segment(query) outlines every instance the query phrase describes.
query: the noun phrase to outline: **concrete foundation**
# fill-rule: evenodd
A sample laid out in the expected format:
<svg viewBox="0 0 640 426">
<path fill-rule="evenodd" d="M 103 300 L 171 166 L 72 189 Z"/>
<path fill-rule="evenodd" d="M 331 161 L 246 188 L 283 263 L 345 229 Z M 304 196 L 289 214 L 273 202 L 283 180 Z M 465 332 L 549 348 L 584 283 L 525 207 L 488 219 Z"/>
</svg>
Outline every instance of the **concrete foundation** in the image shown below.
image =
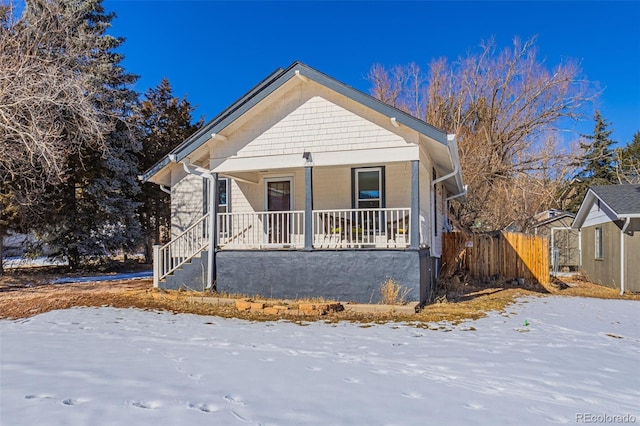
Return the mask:
<svg viewBox="0 0 640 426">
<path fill-rule="evenodd" d="M 261 251 L 224 251 L 216 252 L 217 278 L 217 291 L 244 294 L 248 296 L 288 299 L 321 297 L 326 299 L 346 302 L 375 303 L 380 301 L 380 287 L 387 280 L 391 278 L 404 288 L 410 289 L 407 299 L 427 303 L 433 294 L 432 263 L 428 250 L 339 250 L 287 251 L 283 250 Z"/>
</svg>

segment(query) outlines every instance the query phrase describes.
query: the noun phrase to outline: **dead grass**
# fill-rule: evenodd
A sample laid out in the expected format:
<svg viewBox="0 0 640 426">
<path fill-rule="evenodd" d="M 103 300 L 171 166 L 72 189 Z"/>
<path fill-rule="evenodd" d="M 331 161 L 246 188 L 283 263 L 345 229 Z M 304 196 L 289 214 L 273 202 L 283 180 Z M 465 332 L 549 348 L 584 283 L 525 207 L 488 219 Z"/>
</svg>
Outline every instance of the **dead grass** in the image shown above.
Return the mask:
<svg viewBox="0 0 640 426">
<path fill-rule="evenodd" d="M 110 306 L 120 308 L 135 308 L 238 318 L 259 321 L 276 320 L 282 318 L 301 323 L 318 320 L 332 322 L 345 320 L 363 323 L 378 323 L 394 321 L 406 321 L 422 327 L 443 328 L 435 322 L 458 323 L 465 320 L 475 320 L 492 311 L 503 311 L 519 297 L 555 295 L 635 300 L 640 300 L 640 294 L 620 296 L 616 290 L 577 280 L 556 281 L 548 286 L 528 285 L 523 288 L 500 282 L 483 283 L 458 279 L 442 283 L 439 299 L 442 303 L 436 303 L 426 306 L 419 314 L 375 313 L 359 313 L 347 311 L 333 313 L 323 316 L 276 316 L 253 311 L 237 311 L 233 305 L 218 305 L 193 301 L 193 296 L 211 296 L 211 293 L 198 293 L 182 291 L 169 291 L 152 288 L 151 280 L 133 280 L 55 285 L 43 284 L 53 277 L 45 271 L 35 274 L 9 274 L 0 278 L 0 318 L 25 318 L 53 310 L 82 306 Z"/>
<path fill-rule="evenodd" d="M 380 289 L 381 295 L 381 303 L 388 305 L 401 305 L 406 303 L 406 300 L 411 290 L 404 287 L 399 284 L 393 279 L 389 278 L 382 284 Z"/>
</svg>

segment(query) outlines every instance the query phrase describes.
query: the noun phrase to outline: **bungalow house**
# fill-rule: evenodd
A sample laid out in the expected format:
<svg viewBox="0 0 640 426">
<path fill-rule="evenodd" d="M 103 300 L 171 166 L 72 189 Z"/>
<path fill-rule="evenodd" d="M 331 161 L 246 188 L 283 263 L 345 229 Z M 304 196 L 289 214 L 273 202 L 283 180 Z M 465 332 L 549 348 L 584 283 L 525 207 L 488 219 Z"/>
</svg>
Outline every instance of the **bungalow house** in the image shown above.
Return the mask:
<svg viewBox="0 0 640 426">
<path fill-rule="evenodd" d="M 446 134 L 428 124 L 348 86 L 299 62 L 274 72 L 175 149 L 139 178 L 159 185 L 171 195 L 172 241 L 154 250 L 154 285 L 164 288 L 212 288 L 222 292 L 282 298 L 321 297 L 345 301 L 374 302 L 380 299 L 380 286 L 390 278 L 410 291 L 409 298 L 425 302 L 429 299 L 442 250 L 442 233 L 445 228 L 448 201 L 465 195 L 455 136 Z"/>
<path fill-rule="evenodd" d="M 640 185 L 609 185 L 607 186 L 594 186 L 589 189 L 577 213 L 572 226 L 581 230 L 580 242 L 582 270 L 592 282 L 620 289 L 622 295 L 625 291 L 640 292 L 640 231 Z"/>
</svg>

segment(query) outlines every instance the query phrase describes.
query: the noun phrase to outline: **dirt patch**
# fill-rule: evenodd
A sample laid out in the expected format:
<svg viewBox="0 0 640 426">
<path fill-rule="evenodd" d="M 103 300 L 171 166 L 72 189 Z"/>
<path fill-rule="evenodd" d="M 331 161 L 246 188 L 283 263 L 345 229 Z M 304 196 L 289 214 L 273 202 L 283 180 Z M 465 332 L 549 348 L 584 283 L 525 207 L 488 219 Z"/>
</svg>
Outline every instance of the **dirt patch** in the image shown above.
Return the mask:
<svg viewBox="0 0 640 426">
<path fill-rule="evenodd" d="M 286 311 L 276 314 L 252 310 L 238 310 L 235 305 L 217 305 L 194 301 L 192 296 L 211 296 L 211 293 L 200 293 L 154 289 L 150 279 L 68 284 L 46 284 L 60 275 L 41 272 L 18 276 L 11 274 L 0 277 L 0 318 L 23 318 L 58 309 L 65 309 L 81 306 L 109 306 L 121 308 L 135 308 L 240 318 L 252 320 L 272 320 L 283 318 L 298 322 L 320 320 L 332 322 L 344 320 L 367 322 L 409 321 L 425 326 L 429 323 L 445 321 L 453 323 L 482 317 L 491 311 L 502 311 L 519 297 L 532 296 L 559 295 L 640 300 L 640 295 L 626 295 L 621 298 L 616 290 L 581 281 L 563 280 L 562 284 L 551 284 L 543 289 L 514 287 L 507 283 L 453 282 L 446 285 L 445 297 L 440 297 L 439 302 L 429 305 L 417 314 L 340 312 L 331 312 L 324 316 L 312 315 L 287 315 Z"/>
</svg>

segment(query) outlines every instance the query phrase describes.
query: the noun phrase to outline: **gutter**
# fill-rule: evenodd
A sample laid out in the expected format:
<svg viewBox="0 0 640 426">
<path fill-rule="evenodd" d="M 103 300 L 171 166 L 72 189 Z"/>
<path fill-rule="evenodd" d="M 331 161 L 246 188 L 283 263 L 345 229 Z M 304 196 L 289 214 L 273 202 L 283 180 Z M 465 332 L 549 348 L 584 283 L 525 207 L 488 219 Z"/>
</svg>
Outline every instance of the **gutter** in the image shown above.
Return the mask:
<svg viewBox="0 0 640 426">
<path fill-rule="evenodd" d="M 444 200 L 447 201 L 461 197 L 466 195 L 467 194 L 467 190 L 468 186 L 466 185 L 464 185 L 464 191 L 460 193 L 449 197 Z"/>
</svg>

